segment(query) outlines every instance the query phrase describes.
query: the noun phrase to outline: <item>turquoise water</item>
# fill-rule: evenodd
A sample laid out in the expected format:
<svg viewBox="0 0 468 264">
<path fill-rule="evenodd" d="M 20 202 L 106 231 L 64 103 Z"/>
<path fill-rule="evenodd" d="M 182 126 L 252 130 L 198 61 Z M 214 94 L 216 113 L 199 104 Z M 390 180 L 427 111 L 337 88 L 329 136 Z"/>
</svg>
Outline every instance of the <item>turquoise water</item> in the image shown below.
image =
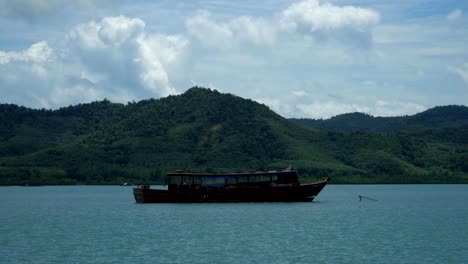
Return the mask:
<svg viewBox="0 0 468 264">
<path fill-rule="evenodd" d="M 131 187 L 111 186 L 0 187 L 0 263 L 272 263 L 468 263 L 468 185 L 328 185 L 314 202 L 296 203 L 169 204 L 134 204 Z M 379 201 L 359 201 L 356 194 L 372 197 Z"/>
</svg>

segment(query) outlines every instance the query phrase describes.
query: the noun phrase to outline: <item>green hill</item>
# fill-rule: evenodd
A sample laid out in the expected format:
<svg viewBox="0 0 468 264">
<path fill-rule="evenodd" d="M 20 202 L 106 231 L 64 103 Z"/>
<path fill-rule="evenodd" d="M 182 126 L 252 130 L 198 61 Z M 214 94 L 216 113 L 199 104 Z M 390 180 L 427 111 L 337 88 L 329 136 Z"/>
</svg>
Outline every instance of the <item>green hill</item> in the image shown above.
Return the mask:
<svg viewBox="0 0 468 264">
<path fill-rule="evenodd" d="M 368 132 L 391 132 L 416 129 L 433 128 L 453 126 L 458 126 L 464 124 L 468 124 L 468 107 L 464 106 L 450 105 L 448 106 L 439 106 L 411 116 L 389 117 L 374 117 L 370 115 L 359 112 L 343 114 L 327 119 L 309 119 L 305 118 L 297 119 L 289 119 L 292 121 L 299 124 L 314 128 L 342 132 L 355 132 L 359 131 Z"/>
<path fill-rule="evenodd" d="M 224 94 L 204 88 L 194 87 L 183 94 L 159 99 L 151 99 L 125 105 L 112 103 L 107 100 L 53 110 L 37 110 L 5 104 L 0 105 L 0 184 L 113 184 L 125 182 L 142 183 L 162 183 L 166 171 L 178 169 L 197 171 L 237 171 L 279 168 L 291 165 L 300 169 L 301 175 L 306 178 L 332 177 L 334 182 L 369 183 L 468 183 L 467 125 L 457 125 L 440 115 L 436 126 L 389 133 L 371 132 L 342 133 L 309 128 L 279 116 L 261 104 L 229 94 Z M 423 119 L 427 123 L 434 122 L 436 114 L 433 118 Z"/>
</svg>

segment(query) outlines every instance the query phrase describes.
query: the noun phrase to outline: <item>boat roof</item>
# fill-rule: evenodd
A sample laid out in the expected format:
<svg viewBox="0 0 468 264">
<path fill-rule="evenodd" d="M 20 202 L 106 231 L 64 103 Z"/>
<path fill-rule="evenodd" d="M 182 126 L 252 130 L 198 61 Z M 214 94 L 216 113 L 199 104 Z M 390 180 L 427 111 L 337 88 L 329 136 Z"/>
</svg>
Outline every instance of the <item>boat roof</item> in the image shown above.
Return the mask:
<svg viewBox="0 0 468 264">
<path fill-rule="evenodd" d="M 177 170 L 173 172 L 167 173 L 167 176 L 188 176 L 209 177 L 231 177 L 252 176 L 268 175 L 275 174 L 275 175 L 282 174 L 286 174 L 295 173 L 296 171 L 297 170 L 287 168 L 289 169 L 278 170 L 260 171 L 239 172 L 227 173 L 217 173 L 195 172 L 186 172 L 182 170 Z"/>
</svg>

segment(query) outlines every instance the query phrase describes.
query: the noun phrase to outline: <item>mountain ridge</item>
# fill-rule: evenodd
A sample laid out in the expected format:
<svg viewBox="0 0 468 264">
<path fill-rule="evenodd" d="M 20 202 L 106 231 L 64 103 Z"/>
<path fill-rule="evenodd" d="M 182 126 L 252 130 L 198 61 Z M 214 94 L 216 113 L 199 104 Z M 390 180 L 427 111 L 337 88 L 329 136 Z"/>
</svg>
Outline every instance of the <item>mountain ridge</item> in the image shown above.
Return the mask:
<svg viewBox="0 0 468 264">
<path fill-rule="evenodd" d="M 435 127 L 385 133 L 359 131 L 347 133 L 311 128 L 295 123 L 271 111 L 267 106 L 237 96 L 195 86 L 183 94 L 122 104 L 112 103 L 106 100 L 51 110 L 37 110 L 6 104 L 0 105 L 0 185 L 23 184 L 113 184 L 125 182 L 142 183 L 163 183 L 164 172 L 179 169 L 198 171 L 233 171 L 283 168 L 292 165 L 299 169 L 304 178 L 332 177 L 336 183 L 468 183 L 468 158 L 467 143 L 468 126 L 463 125 Z"/>
<path fill-rule="evenodd" d="M 461 105 L 448 105 L 444 106 L 437 106 L 426 110 L 422 112 L 411 115 L 388 117 L 375 117 L 368 114 L 357 112 L 341 114 L 327 119 L 290 118 L 290 120 L 299 124 L 314 128 L 322 129 L 340 132 L 354 132 L 361 131 L 384 132 L 392 132 L 423 128 L 432 128 L 440 126 L 455 126 L 468 123 L 468 107 Z"/>
</svg>

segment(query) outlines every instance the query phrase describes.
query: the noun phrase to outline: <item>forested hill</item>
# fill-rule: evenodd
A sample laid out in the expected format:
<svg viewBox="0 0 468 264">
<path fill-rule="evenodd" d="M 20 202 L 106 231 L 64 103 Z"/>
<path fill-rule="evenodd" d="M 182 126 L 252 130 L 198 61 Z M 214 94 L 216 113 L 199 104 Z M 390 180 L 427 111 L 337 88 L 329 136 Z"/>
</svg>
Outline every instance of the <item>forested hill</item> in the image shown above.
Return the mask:
<svg viewBox="0 0 468 264">
<path fill-rule="evenodd" d="M 315 128 L 343 132 L 369 131 L 380 132 L 391 132 L 416 129 L 448 127 L 449 126 L 456 126 L 468 124 L 468 107 L 455 105 L 438 106 L 417 114 L 409 116 L 387 117 L 374 117 L 370 115 L 356 112 L 338 115 L 329 119 L 291 119 L 291 121 L 307 126 Z"/>
<path fill-rule="evenodd" d="M 0 104 L 0 184 L 6 185 L 19 184 L 113 184 L 126 182 L 137 183 L 163 183 L 165 172 L 177 169 L 196 171 L 235 171 L 283 168 L 292 165 L 298 169 L 305 180 L 332 176 L 335 183 L 468 183 L 468 126 L 451 124 L 391 133 L 341 133 L 308 128 L 290 121 L 276 114 L 264 105 L 232 95 L 199 87 L 195 87 L 180 95 L 123 104 L 112 103 L 107 100 L 67 107 L 56 110 L 36 110 L 9 104 Z"/>
</svg>

